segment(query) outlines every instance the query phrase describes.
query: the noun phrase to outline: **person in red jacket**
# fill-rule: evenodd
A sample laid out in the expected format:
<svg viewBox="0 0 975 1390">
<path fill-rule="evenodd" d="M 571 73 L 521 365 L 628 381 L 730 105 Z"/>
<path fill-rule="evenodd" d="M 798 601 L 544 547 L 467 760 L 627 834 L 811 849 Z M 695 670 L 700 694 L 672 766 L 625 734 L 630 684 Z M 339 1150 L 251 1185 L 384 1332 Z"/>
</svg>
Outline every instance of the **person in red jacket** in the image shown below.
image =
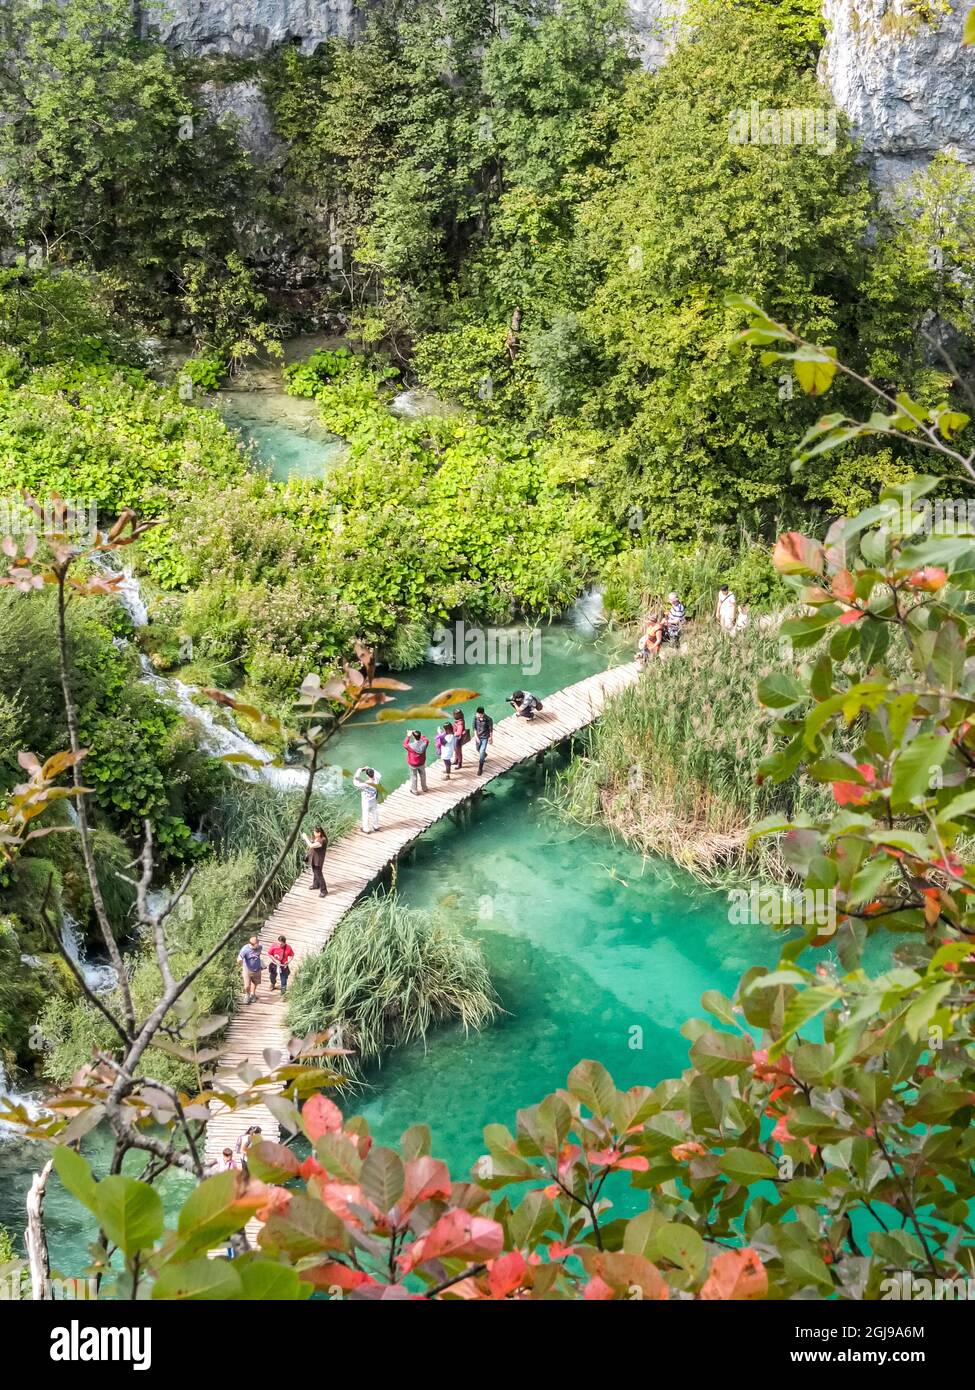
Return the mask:
<svg viewBox="0 0 975 1390">
<path fill-rule="evenodd" d="M 403 743 L 403 747 L 406 751 L 410 775 L 410 791 L 414 794 L 427 791 L 425 764 L 427 750 L 429 746 L 429 739 L 418 730 L 414 730 L 409 732 Z"/>
<path fill-rule="evenodd" d="M 275 944 L 268 949 L 270 987 L 273 991 L 277 986 L 277 974 L 280 969 L 280 994 L 284 998 L 290 974 L 290 963 L 294 955 L 293 949 L 287 942 L 285 936 L 280 935 Z"/>
</svg>

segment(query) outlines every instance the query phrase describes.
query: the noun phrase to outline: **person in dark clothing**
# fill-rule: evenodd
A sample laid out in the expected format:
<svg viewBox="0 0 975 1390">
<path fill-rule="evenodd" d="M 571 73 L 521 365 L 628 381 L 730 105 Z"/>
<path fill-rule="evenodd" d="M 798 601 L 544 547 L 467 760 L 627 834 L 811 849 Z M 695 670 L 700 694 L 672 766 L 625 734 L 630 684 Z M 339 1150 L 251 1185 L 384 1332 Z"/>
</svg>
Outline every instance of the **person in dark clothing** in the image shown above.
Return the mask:
<svg viewBox="0 0 975 1390">
<path fill-rule="evenodd" d="M 477 775 L 482 775 L 489 743 L 493 742 L 493 719 L 487 715 L 483 707 L 477 707 L 473 725 L 473 736 L 478 756 Z"/>
<path fill-rule="evenodd" d="M 320 826 L 316 826 L 311 837 L 303 836 L 308 850 L 307 858 L 312 870 L 312 880 L 311 891 L 318 891 L 320 896 L 326 896 L 328 891 L 323 872 L 324 859 L 327 848 L 327 838 L 324 828 Z"/>
</svg>

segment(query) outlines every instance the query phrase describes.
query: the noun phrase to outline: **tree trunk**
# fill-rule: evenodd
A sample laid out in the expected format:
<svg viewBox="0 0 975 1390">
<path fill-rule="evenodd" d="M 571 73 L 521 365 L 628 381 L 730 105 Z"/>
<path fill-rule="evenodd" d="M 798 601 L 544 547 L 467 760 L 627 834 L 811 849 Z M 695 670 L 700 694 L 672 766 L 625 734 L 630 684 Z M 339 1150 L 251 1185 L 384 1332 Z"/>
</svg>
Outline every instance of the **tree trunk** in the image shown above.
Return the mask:
<svg viewBox="0 0 975 1390">
<path fill-rule="evenodd" d="M 43 1223 L 43 1208 L 47 1181 L 53 1166 L 53 1160 L 49 1160 L 40 1172 L 34 1175 L 26 1201 L 27 1223 L 25 1238 L 32 1288 L 32 1301 L 51 1300 L 50 1263 L 46 1235 Z"/>
</svg>

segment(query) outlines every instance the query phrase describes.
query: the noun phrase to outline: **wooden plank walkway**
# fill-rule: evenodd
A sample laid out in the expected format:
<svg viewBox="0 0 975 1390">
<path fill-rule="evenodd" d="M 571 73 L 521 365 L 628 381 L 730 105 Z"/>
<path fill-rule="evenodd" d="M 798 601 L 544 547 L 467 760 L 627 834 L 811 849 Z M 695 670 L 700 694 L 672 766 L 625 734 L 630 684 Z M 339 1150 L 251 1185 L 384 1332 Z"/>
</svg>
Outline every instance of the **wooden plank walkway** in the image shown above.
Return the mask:
<svg viewBox="0 0 975 1390">
<path fill-rule="evenodd" d="M 543 699 L 543 711 L 531 722 L 513 715 L 496 723 L 484 774 L 478 778 L 473 743 L 468 744 L 464 768 L 445 781 L 430 748 L 427 770 L 428 792 L 413 797 L 407 780 L 380 804 L 380 829 L 366 836 L 359 827 L 331 845 L 324 864 L 329 896 L 312 895 L 310 869 L 303 873 L 267 921 L 262 936 L 266 948 L 282 933 L 295 950 L 294 970 L 304 958 L 321 950 L 348 911 L 369 888 L 384 869 L 430 827 L 504 772 L 557 744 L 590 724 L 600 715 L 608 698 L 637 681 L 638 669 L 633 662 L 586 679 Z M 221 1087 L 239 1093 L 248 1088 L 237 1072 L 246 1061 L 263 1066 L 265 1050 L 286 1051 L 290 1036 L 285 1024 L 286 1005 L 277 992 L 271 992 L 265 979 L 254 1005 L 240 1005 L 230 1026 L 217 1074 Z M 242 1110 L 214 1109 L 207 1127 L 206 1158 L 214 1161 L 251 1125 L 260 1125 L 263 1139 L 279 1140 L 279 1125 L 265 1105 L 255 1105 Z"/>
</svg>

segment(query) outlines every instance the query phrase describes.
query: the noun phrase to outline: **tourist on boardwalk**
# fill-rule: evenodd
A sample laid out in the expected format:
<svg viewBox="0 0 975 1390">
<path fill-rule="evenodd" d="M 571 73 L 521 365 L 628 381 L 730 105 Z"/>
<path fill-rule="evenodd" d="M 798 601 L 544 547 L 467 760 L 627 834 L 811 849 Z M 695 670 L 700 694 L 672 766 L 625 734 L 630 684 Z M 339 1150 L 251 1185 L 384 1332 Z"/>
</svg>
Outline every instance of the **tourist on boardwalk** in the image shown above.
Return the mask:
<svg viewBox="0 0 975 1390">
<path fill-rule="evenodd" d="M 463 746 L 470 739 L 470 734 L 466 727 L 465 718 L 462 709 L 456 709 L 453 714 L 453 731 L 455 738 L 454 767 L 459 771 L 463 765 Z"/>
<path fill-rule="evenodd" d="M 674 645 L 679 645 L 686 620 L 686 607 L 675 590 L 668 595 L 669 610 L 666 618 L 665 631 L 666 639 Z"/>
<path fill-rule="evenodd" d="M 482 774 L 489 744 L 493 742 L 493 719 L 487 715 L 483 707 L 479 706 L 475 712 L 473 727 L 473 735 L 478 756 L 477 776 Z"/>
<path fill-rule="evenodd" d="M 360 791 L 362 826 L 363 832 L 367 834 L 379 829 L 378 793 L 380 777 L 377 771 L 369 766 L 357 769 L 353 779 L 354 786 Z"/>
<path fill-rule="evenodd" d="M 219 1171 L 231 1171 L 237 1169 L 239 1165 L 236 1160 L 233 1151 L 230 1147 L 225 1147 L 222 1152 L 221 1159 L 217 1161 L 215 1165 Z"/>
<path fill-rule="evenodd" d="M 240 951 L 237 958 L 241 962 L 246 1005 L 255 1001 L 261 978 L 262 962 L 261 953 L 263 949 L 257 936 L 252 936 Z"/>
<path fill-rule="evenodd" d="M 270 986 L 271 991 L 277 988 L 277 974 L 280 969 L 280 995 L 284 997 L 290 975 L 290 963 L 294 955 L 294 949 L 288 944 L 285 935 L 279 935 L 276 943 L 269 948 L 269 961 L 268 965 Z"/>
<path fill-rule="evenodd" d="M 311 891 L 318 891 L 320 896 L 326 896 L 328 891 L 323 872 L 324 860 L 328 843 L 326 832 L 322 826 L 315 826 L 311 837 L 302 836 L 308 849 L 307 858 L 312 870 L 312 880 Z"/>
<path fill-rule="evenodd" d="M 443 762 L 445 780 L 449 779 L 451 774 L 451 766 L 455 751 L 456 741 L 452 723 L 445 723 L 437 734 L 435 742 L 438 756 Z"/>
<path fill-rule="evenodd" d="M 648 659 L 658 653 L 663 642 L 665 629 L 665 623 L 658 617 L 653 617 L 648 622 L 644 631 L 639 640 L 636 658 L 638 664 L 644 665 Z"/>
<path fill-rule="evenodd" d="M 536 713 L 543 708 L 541 701 L 529 692 L 517 690 L 505 702 L 512 705 L 516 715 L 530 720 L 534 718 Z"/>
<path fill-rule="evenodd" d="M 727 584 L 722 584 L 719 590 L 715 615 L 722 630 L 730 633 L 735 631 L 737 625 L 738 611 L 737 598 Z"/>
<path fill-rule="evenodd" d="M 246 1158 L 247 1152 L 251 1145 L 262 1141 L 262 1131 L 260 1126 L 254 1125 L 248 1127 L 242 1135 L 238 1135 L 234 1147 L 235 1165 L 242 1168 L 246 1166 Z"/>
<path fill-rule="evenodd" d="M 411 730 L 404 740 L 403 746 L 407 754 L 407 759 L 410 775 L 410 790 L 412 794 L 419 794 L 427 791 L 425 762 L 430 740 L 418 730 Z"/>
</svg>

